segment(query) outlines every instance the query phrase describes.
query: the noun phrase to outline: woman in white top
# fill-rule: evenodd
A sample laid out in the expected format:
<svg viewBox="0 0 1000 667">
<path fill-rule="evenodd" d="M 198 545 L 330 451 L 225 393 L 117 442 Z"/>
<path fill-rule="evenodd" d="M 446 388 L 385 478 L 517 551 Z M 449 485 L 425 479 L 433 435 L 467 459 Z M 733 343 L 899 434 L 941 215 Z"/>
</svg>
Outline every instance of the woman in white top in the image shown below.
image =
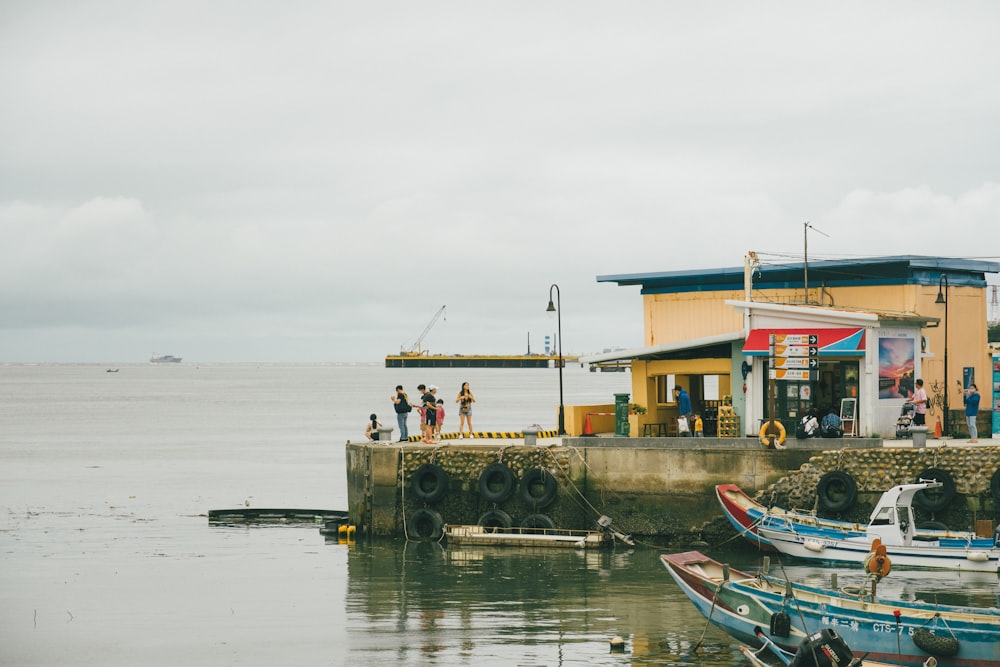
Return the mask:
<svg viewBox="0 0 1000 667">
<path fill-rule="evenodd" d="M 378 430 L 381 426 L 381 424 L 377 419 L 377 417 L 375 413 L 371 414 L 365 431 L 365 435 L 369 442 L 378 440 Z"/>
</svg>

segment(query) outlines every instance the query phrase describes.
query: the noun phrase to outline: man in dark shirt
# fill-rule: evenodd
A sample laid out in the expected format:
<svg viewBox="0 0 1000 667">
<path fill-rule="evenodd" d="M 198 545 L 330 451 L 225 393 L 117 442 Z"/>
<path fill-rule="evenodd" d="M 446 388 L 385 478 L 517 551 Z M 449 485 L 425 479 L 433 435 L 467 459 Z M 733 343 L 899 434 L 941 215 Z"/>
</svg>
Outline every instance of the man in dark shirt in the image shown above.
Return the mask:
<svg viewBox="0 0 1000 667">
<path fill-rule="evenodd" d="M 437 421 L 437 399 L 435 393 L 437 390 L 437 385 L 430 385 L 421 398 L 424 410 L 424 418 L 422 424 L 423 442 L 434 442 L 434 432 Z"/>
<path fill-rule="evenodd" d="M 403 385 L 396 385 L 396 395 L 391 397 L 397 417 L 397 421 L 400 431 L 399 443 L 408 440 L 408 426 L 407 421 L 408 415 L 412 408 L 408 401 L 407 395 L 403 390 Z"/>
</svg>

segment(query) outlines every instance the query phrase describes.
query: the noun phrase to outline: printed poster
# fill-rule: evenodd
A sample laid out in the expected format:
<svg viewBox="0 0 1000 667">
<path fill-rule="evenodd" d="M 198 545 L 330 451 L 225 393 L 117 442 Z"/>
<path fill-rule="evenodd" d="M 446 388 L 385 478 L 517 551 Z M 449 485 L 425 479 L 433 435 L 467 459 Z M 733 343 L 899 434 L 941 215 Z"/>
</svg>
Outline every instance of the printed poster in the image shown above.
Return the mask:
<svg viewBox="0 0 1000 667">
<path fill-rule="evenodd" d="M 908 399 L 913 397 L 914 384 L 915 338 L 879 338 L 879 399 Z"/>
</svg>

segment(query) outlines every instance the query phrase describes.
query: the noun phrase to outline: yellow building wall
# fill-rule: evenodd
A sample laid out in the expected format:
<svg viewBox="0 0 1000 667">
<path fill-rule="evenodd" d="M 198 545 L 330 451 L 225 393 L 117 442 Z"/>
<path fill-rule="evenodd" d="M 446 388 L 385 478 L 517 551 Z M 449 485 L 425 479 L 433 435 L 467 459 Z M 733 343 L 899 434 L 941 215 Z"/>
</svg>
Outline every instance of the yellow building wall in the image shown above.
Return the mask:
<svg viewBox="0 0 1000 667">
<path fill-rule="evenodd" d="M 923 328 L 922 335 L 928 340 L 921 372 L 929 394 L 943 396 L 944 369 L 945 305 L 935 303 L 938 292 L 938 285 L 879 285 L 825 288 L 820 285 L 809 290 L 810 304 L 887 313 L 903 313 L 941 319 L 940 326 Z M 744 301 L 745 293 L 741 290 L 643 295 L 645 345 L 649 346 L 689 340 L 739 331 L 743 328 L 743 313 L 724 303 L 728 300 Z M 948 351 L 949 401 L 953 410 L 961 409 L 961 384 L 963 367 L 973 367 L 980 391 L 991 379 L 991 364 L 987 341 L 987 312 L 986 289 L 978 287 L 948 286 Z M 645 376 L 669 373 L 682 375 L 686 372 L 707 373 L 704 360 L 684 362 L 652 362 L 659 364 L 688 364 L 701 370 L 664 370 L 656 367 L 642 368 L 647 362 L 635 362 L 633 369 L 634 401 L 646 405 L 651 391 L 655 396 L 655 381 Z M 753 290 L 754 301 L 802 306 L 805 292 L 801 289 Z M 731 372 L 727 366 L 723 374 Z"/>
<path fill-rule="evenodd" d="M 724 303 L 728 299 L 743 299 L 743 292 L 727 291 L 644 295 L 644 334 L 646 345 L 651 346 L 740 331 L 743 326 L 743 314 Z"/>
</svg>

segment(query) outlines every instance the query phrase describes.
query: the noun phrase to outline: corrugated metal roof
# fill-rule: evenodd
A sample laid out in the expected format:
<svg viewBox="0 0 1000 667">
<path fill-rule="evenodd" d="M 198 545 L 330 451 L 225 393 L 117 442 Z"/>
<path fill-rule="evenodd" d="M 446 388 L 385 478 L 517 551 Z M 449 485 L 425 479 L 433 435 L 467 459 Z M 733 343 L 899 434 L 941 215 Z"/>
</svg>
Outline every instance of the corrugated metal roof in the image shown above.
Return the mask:
<svg viewBox="0 0 1000 667">
<path fill-rule="evenodd" d="M 744 335 L 742 331 L 730 333 L 646 347 L 634 348 L 607 353 L 580 357 L 580 363 L 595 363 L 631 359 L 656 358 L 690 350 L 716 346 L 744 339 Z M 729 357 L 729 352 L 725 355 Z"/>
<path fill-rule="evenodd" d="M 913 255 L 902 255 L 838 260 L 818 260 L 808 262 L 809 285 L 820 286 L 917 284 L 936 285 L 942 274 L 947 274 L 950 286 L 986 286 L 986 273 L 1000 273 L 1000 263 L 988 261 Z M 597 276 L 597 282 L 614 282 L 621 286 L 641 285 L 643 294 L 680 292 L 740 290 L 744 289 L 744 266 L 720 268 Z M 755 289 L 801 288 L 803 284 L 805 263 L 762 264 L 755 272 L 753 282 Z"/>
</svg>

